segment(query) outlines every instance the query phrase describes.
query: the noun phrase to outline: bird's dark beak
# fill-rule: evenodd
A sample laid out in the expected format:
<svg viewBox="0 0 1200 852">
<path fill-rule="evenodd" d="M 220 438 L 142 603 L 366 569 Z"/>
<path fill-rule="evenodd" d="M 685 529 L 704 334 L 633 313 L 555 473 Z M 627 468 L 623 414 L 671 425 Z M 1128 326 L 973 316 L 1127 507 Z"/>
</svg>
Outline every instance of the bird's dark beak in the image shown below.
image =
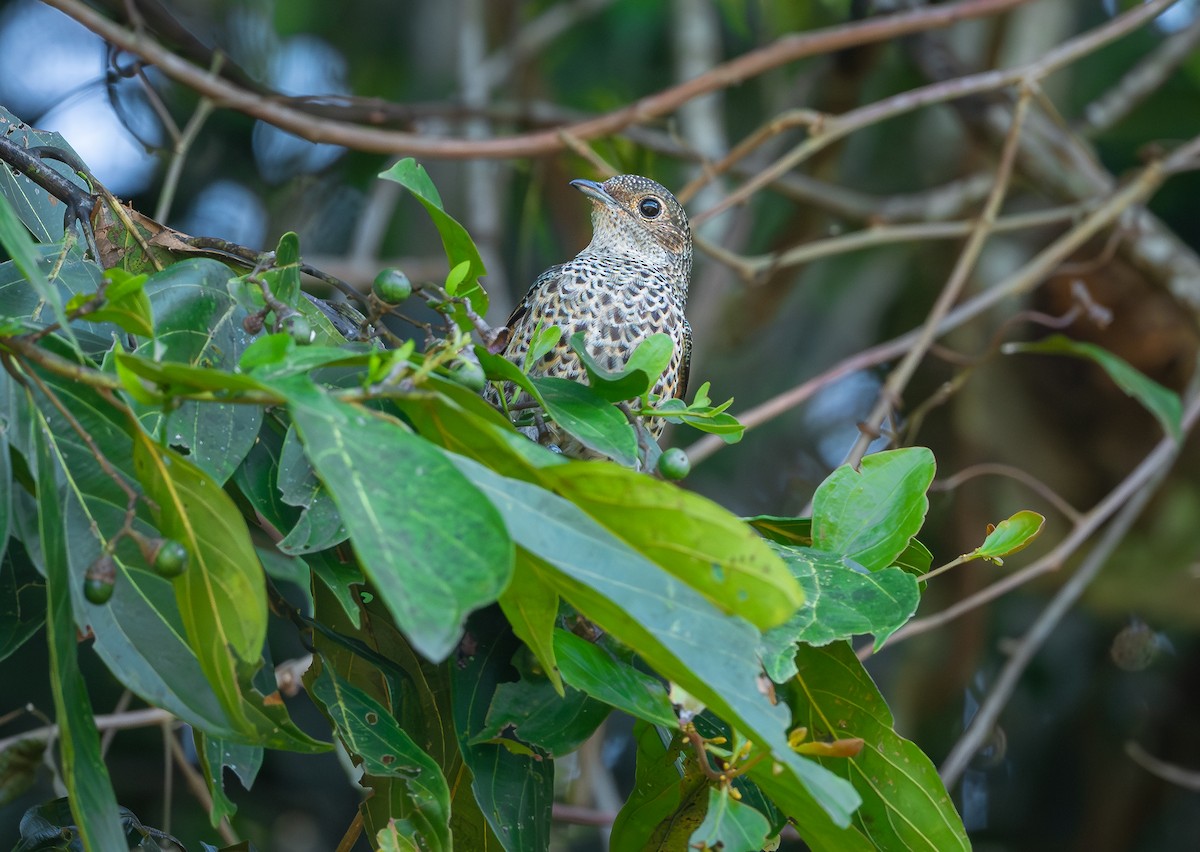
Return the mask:
<svg viewBox="0 0 1200 852">
<path fill-rule="evenodd" d="M 587 196 L 608 206 L 617 206 L 617 202 L 605 190 L 602 184 L 594 181 L 583 179 L 570 180 L 570 185 L 574 186 Z"/>
</svg>

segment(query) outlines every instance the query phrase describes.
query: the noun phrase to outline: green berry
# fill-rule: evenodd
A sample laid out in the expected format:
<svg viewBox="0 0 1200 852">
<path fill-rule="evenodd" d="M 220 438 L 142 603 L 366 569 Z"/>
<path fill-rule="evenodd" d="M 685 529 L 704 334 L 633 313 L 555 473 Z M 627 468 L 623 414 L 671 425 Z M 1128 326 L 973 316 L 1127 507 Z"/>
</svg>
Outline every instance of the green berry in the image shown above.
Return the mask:
<svg viewBox="0 0 1200 852">
<path fill-rule="evenodd" d="M 184 545 L 174 539 L 164 539 L 156 548 L 152 566 L 155 572 L 161 576 L 169 579 L 179 576 L 187 569 L 189 561 L 189 553 Z"/>
<path fill-rule="evenodd" d="M 660 455 L 657 466 L 658 471 L 663 478 L 670 480 L 682 480 L 690 473 L 690 461 L 683 449 L 677 448 L 670 448 Z"/>
<path fill-rule="evenodd" d="M 381 271 L 373 281 L 373 291 L 380 300 L 388 304 L 397 304 L 407 299 L 412 295 L 413 287 L 407 275 L 398 268 L 388 268 Z"/>
<path fill-rule="evenodd" d="M 89 602 L 96 605 L 102 605 L 110 600 L 114 592 L 116 575 L 116 567 L 115 563 L 110 555 L 104 554 L 89 566 L 85 574 L 84 585 L 84 595 Z"/>
<path fill-rule="evenodd" d="M 309 321 L 303 315 L 297 315 L 289 318 L 286 322 L 287 330 L 295 342 L 299 345 L 307 345 L 313 342 L 315 338 L 315 334 Z"/>
<path fill-rule="evenodd" d="M 477 361 L 460 360 L 453 365 L 450 372 L 451 378 L 456 382 L 478 393 L 483 391 L 486 385 L 486 376 L 483 369 Z"/>
</svg>

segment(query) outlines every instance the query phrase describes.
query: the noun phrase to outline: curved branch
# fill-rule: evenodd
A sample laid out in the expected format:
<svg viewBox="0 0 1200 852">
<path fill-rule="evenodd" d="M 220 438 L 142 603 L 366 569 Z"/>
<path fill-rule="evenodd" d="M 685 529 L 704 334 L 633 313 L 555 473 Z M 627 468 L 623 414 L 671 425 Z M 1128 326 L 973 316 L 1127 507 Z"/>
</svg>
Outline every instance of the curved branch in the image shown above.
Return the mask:
<svg viewBox="0 0 1200 852">
<path fill-rule="evenodd" d="M 313 142 L 331 143 L 363 151 L 453 159 L 522 157 L 552 154 L 565 148 L 561 131 L 583 140 L 613 134 L 628 126 L 664 115 L 698 96 L 735 85 L 798 59 L 950 25 L 960 21 L 993 15 L 1022 4 L 1028 0 L 964 0 L 812 32 L 787 35 L 770 44 L 722 64 L 697 77 L 638 100 L 618 110 L 559 129 L 481 140 L 430 136 L 358 126 L 342 121 L 322 120 L 227 81 L 172 53 L 161 45 L 106 18 L 78 0 L 43 0 L 111 43 L 156 65 L 164 75 L 225 107 L 233 108 Z"/>
</svg>

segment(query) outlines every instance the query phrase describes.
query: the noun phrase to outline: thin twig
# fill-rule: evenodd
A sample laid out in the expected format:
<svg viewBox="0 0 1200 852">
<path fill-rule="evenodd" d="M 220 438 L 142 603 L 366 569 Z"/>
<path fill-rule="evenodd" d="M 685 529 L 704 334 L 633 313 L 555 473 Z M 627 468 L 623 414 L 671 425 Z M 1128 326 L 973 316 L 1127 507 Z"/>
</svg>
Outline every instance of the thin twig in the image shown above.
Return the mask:
<svg viewBox="0 0 1200 852">
<path fill-rule="evenodd" d="M 1175 785 L 1194 792 L 1200 792 L 1200 771 L 1190 770 L 1166 762 L 1149 754 L 1136 742 L 1131 741 L 1126 744 L 1125 751 L 1132 760 L 1147 771 L 1164 780 Z"/>
<path fill-rule="evenodd" d="M 871 441 L 871 434 L 877 432 L 892 410 L 893 400 L 899 400 L 921 361 L 936 337 L 938 326 L 958 299 L 992 230 L 998 212 L 1008 189 L 1023 124 L 1032 94 L 1032 88 L 1023 88 L 1015 109 L 1009 134 L 1005 141 L 992 190 L 977 223 L 959 256 L 950 277 L 931 310 L 917 339 L 896 368 L 889 376 L 880 392 L 877 402 L 846 459 L 847 463 L 857 468 Z"/>
<path fill-rule="evenodd" d="M 1140 484 L 1128 494 L 1078 569 L 1054 596 L 1012 651 L 1009 658 L 970 723 L 941 766 L 940 775 L 947 788 L 955 786 L 975 754 L 990 734 L 1024 671 L 1067 612 L 1093 581 L 1139 516 L 1181 448 L 1169 437 L 1168 449 Z M 1199 397 L 1193 397 L 1190 411 L 1193 419 L 1200 410 Z"/>
<path fill-rule="evenodd" d="M 888 647 L 913 636 L 930 631 L 990 602 L 1044 574 L 1055 571 L 1111 517 L 1171 463 L 1179 449 L 1174 437 L 1165 436 L 1125 479 L 1089 511 L 1084 514 L 1061 541 L 1049 552 L 1031 564 L 931 616 L 911 621 L 889 638 Z M 1193 399 L 1184 413 L 1183 428 L 1185 434 L 1191 429 L 1200 413 L 1200 401 Z"/>
<path fill-rule="evenodd" d="M 1059 494 L 1032 474 L 1018 467 L 999 463 L 980 463 L 966 468 L 944 479 L 935 480 L 930 487 L 929 491 L 951 491 L 961 487 L 963 483 L 980 476 L 989 475 L 1003 476 L 1021 482 L 1052 505 L 1061 513 L 1075 523 L 1081 519 L 1082 513 L 1070 504 Z"/>
</svg>

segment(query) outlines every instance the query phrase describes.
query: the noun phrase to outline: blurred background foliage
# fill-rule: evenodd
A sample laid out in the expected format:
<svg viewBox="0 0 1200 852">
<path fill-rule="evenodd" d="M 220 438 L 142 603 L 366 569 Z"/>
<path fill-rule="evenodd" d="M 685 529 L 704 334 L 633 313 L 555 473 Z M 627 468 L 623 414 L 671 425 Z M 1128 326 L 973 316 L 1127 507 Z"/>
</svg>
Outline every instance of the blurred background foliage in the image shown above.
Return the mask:
<svg viewBox="0 0 1200 852">
<path fill-rule="evenodd" d="M 180 0 L 136 3 L 166 45 L 204 65 L 211 47 L 229 57 L 226 71 L 292 96 L 355 96 L 398 105 L 388 113 L 357 101 L 354 115 L 418 133 L 483 138 L 543 127 L 612 110 L 791 33 L 830 26 L 891 9 L 892 3 L 747 0 L 538 0 L 342 0 Z M 985 752 L 978 755 L 954 794 L 978 849 L 1182 850 L 1200 848 L 1200 465 L 1193 439 L 1132 533 L 1024 674 Z M 945 488 L 934 496 L 924 538 L 939 564 L 975 547 L 986 525 L 1028 507 L 1049 517 L 1042 541 L 1001 568 L 973 564 L 931 584 L 920 614 L 935 612 L 1051 549 L 1072 523 L 1045 489 L 1084 511 L 1114 488 L 1161 436 L 1153 419 L 1088 362 L 996 353 L 992 341 L 1035 339 L 1047 333 L 1025 311 L 1060 317 L 1071 308 L 1077 283 L 1113 316 L 1105 328 L 1082 316 L 1066 332 L 1109 348 L 1166 386 L 1182 391 L 1196 366 L 1198 298 L 1189 302 L 1104 233 L 1024 301 L 1010 300 L 952 331 L 918 371 L 895 422 L 901 441 L 932 447 Z M 213 109 L 187 148 L 171 208 L 160 206 L 173 143 L 145 89 L 150 84 L 179 128 L 197 111 L 199 96 L 137 62 L 38 0 L 0 2 L 0 103 L 35 127 L 60 132 L 111 190 L 177 229 L 265 249 L 294 229 L 310 263 L 364 288 L 382 266 L 399 265 L 415 280 L 444 276 L 441 247 L 420 206 L 375 177 L 391 159 L 302 140 L 238 112 Z M 919 326 L 953 267 L 962 240 L 914 238 L 746 276 L 702 251 L 692 288 L 693 382 L 712 380 L 714 399 L 736 396 L 735 413 L 762 403 L 862 350 Z M 794 62 L 698 100 L 664 119 L 591 143 L 616 170 L 646 174 L 677 190 L 770 118 L 801 107 L 837 114 L 946 76 L 1028 62 L 1128 7 L 1113 0 L 1033 0 L 1001 16 Z M 986 194 L 1000 147 L 979 118 L 995 100 L 987 95 L 878 122 L 823 150 L 785 180 L 697 229 L 704 239 L 740 256 L 757 256 L 876 225 L 970 219 Z M 1061 133 L 1088 136 L 1100 166 L 1118 178 L 1200 132 L 1200 4 L 1182 0 L 1169 13 L 1048 78 L 1043 89 Z M 599 176 L 595 163 L 572 152 L 534 158 L 424 161 L 449 210 L 472 231 L 488 265 L 495 325 L 543 268 L 573 255 L 589 238 L 587 211 L 568 179 Z M 1011 648 L 1075 564 L 934 630 L 887 648 L 868 663 L 905 733 L 939 762 L 957 739 Z M 872 368 L 850 374 L 699 463 L 686 484 L 740 513 L 802 514 L 814 488 L 849 451 L 887 373 Z M 357 794 L 333 761 L 271 752 L 253 793 L 239 797 L 238 828 L 266 849 L 331 850 L 343 831 Z M 109 757 L 121 802 L 149 821 L 163 806 L 162 736 L 145 730 L 119 733 Z M 608 739 L 562 780 L 564 799 L 604 812 L 616 807 L 606 785 L 632 782 L 628 733 L 610 728 Z M 1088 107 L 1170 39 L 1188 39 L 1164 80 L 1110 127 L 1087 128 Z M 974 294 L 1016 269 L 1066 227 L 1061 223 L 993 234 L 967 287 Z M 1193 251 L 1200 251 L 1199 175 L 1187 172 L 1170 180 L 1148 205 Z M 694 216 L 793 145 L 794 131 L 779 135 L 689 201 Z M 0 711 L 52 704 L 24 655 L 0 665 Z M 1014 214 L 1067 203 L 1058 190 L 1019 163 L 1004 211 Z M 1126 753 L 1129 744 L 1192 773 L 1191 790 L 1147 772 Z M 182 837 L 204 835 L 204 814 L 176 785 L 173 830 Z M 40 785 L 0 812 L 0 846 L 14 836 L 21 812 L 54 794 Z M 90 687 L 98 713 L 113 708 L 120 692 L 107 674 L 93 669 Z M 562 825 L 562 849 L 600 848 L 596 827 Z M 123 20 L 127 2 L 99 0 L 106 13 Z M 948 480 L 985 463 L 998 472 Z M 680 429 L 667 443 L 692 442 Z"/>
</svg>

